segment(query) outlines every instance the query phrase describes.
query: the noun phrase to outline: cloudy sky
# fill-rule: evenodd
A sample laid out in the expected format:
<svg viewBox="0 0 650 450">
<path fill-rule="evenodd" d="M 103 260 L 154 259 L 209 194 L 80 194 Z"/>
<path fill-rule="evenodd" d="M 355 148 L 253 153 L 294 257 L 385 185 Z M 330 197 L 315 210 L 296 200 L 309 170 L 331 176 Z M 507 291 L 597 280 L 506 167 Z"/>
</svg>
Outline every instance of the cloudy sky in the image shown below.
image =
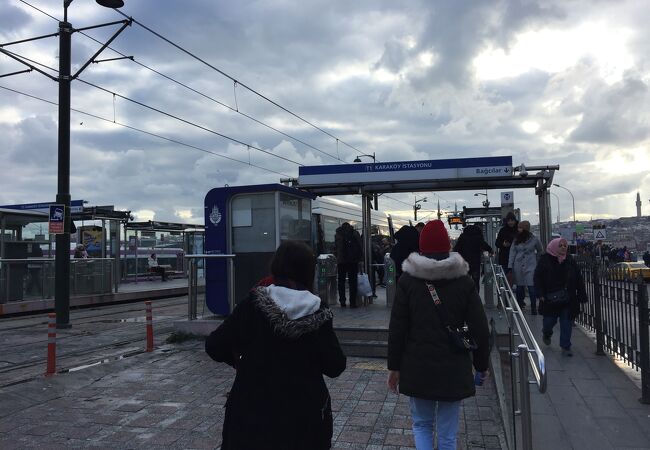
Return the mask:
<svg viewBox="0 0 650 450">
<path fill-rule="evenodd" d="M 299 165 L 350 163 L 359 152 L 374 153 L 382 161 L 511 155 L 515 164 L 537 165 L 560 164 L 554 180 L 574 193 L 578 219 L 634 216 L 636 191 L 641 192 L 645 215 L 650 209 L 650 29 L 647 25 L 650 3 L 646 0 L 526 0 L 364 1 L 315 0 L 307 2 L 280 0 L 237 1 L 195 0 L 187 1 L 127 0 L 122 12 L 138 21 L 115 40 L 110 48 L 135 59 L 91 64 L 72 85 L 71 146 L 71 195 L 92 205 L 114 204 L 117 208 L 132 210 L 138 219 L 202 222 L 203 197 L 213 187 L 277 182 L 283 176 L 297 177 Z M 0 78 L 0 181 L 0 204 L 53 201 L 56 193 L 57 129 L 57 83 L 36 72 Z M 63 15 L 62 0 L 0 0 L 0 42 L 4 43 L 55 32 Z M 77 28 L 123 19 L 116 11 L 100 7 L 93 0 L 77 0 L 69 7 L 69 21 Z M 73 34 L 73 73 L 100 47 L 116 28 L 108 27 Z M 58 40 L 54 37 L 6 48 L 51 68 L 58 68 Z M 481 198 L 466 191 L 437 193 L 444 208 L 480 206 Z M 391 194 L 380 206 L 394 214 L 411 215 L 414 194 Z M 518 190 L 514 199 L 527 218 L 537 223 L 537 203 L 533 192 Z M 558 199 L 562 221 L 571 219 L 571 198 L 565 190 L 554 189 L 552 218 L 556 220 Z M 25 69 L 20 64 L 0 54 L 0 75 Z M 421 214 L 436 203 L 436 194 L 428 193 Z M 499 204 L 499 191 L 488 192 L 493 205 Z M 107 49 L 101 59 L 121 56 Z M 302 121 L 261 96 L 298 115 Z"/>
</svg>

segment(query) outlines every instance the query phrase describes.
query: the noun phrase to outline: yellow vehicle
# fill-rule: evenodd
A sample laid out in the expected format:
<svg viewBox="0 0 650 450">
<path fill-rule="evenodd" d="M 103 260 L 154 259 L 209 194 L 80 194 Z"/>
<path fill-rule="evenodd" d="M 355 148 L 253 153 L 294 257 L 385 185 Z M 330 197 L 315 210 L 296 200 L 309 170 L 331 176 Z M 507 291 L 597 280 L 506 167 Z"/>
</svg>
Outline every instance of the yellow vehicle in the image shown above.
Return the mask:
<svg viewBox="0 0 650 450">
<path fill-rule="evenodd" d="M 650 281 L 650 267 L 646 266 L 643 262 L 621 262 L 614 265 L 610 270 L 610 279 L 615 280 L 623 280 L 638 279 L 641 275 L 645 281 Z"/>
</svg>

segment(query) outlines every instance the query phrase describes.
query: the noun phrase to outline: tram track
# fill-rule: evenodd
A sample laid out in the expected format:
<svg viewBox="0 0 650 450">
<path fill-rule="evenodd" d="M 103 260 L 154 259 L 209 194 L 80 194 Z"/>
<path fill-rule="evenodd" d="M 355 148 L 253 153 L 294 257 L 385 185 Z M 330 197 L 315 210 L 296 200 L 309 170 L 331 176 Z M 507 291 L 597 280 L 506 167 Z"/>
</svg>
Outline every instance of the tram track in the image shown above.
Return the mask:
<svg viewBox="0 0 650 450">
<path fill-rule="evenodd" d="M 47 316 L 41 317 L 33 317 L 42 315 L 42 312 L 28 317 L 12 317 L 0 319 L 0 333 L 7 331 L 11 331 L 30 328 L 35 326 L 47 324 Z M 127 305 L 111 305 L 114 306 L 127 306 L 129 309 L 114 311 L 103 314 L 99 314 L 85 315 L 81 317 L 75 317 L 75 324 L 80 324 L 87 323 L 86 319 L 109 316 L 123 313 L 138 312 L 144 312 L 144 307 L 135 307 L 132 302 Z M 187 303 L 186 297 L 175 297 L 171 299 L 161 299 L 155 300 L 154 306 L 156 310 L 163 308 L 176 306 Z M 28 319 L 33 323 L 9 327 L 3 327 L 3 323 L 9 323 L 15 321 L 23 321 Z M 103 309 L 106 307 L 94 307 L 89 309 L 73 310 L 76 312 L 95 312 Z"/>
<path fill-rule="evenodd" d="M 95 308 L 73 318 L 73 330 L 62 330 L 57 338 L 57 373 L 71 372 L 87 367 L 118 360 L 145 352 L 145 309 L 131 305 L 108 305 L 102 308 Z M 32 317 L 30 323 L 25 323 L 23 317 L 18 326 L 0 327 L 0 340 L 2 340 L 3 356 L 0 362 L 0 388 L 30 381 L 43 375 L 47 364 L 45 328 L 40 328 L 44 323 L 41 318 Z M 159 342 L 173 331 L 173 322 L 184 317 L 186 313 L 185 307 L 186 299 L 181 297 L 156 302 L 155 310 L 158 314 L 153 323 L 154 336 Z"/>
<path fill-rule="evenodd" d="M 77 368 L 92 366 L 110 360 L 118 360 L 145 352 L 145 337 L 143 332 L 129 338 L 103 345 L 96 346 L 80 351 L 75 351 L 57 355 L 57 373 L 65 373 L 73 371 Z M 27 382 L 44 374 L 47 361 L 47 357 L 6 367 L 0 369 L 0 388 Z M 174 330 L 172 324 L 167 326 L 155 328 L 154 336 L 159 337 L 169 334 Z M 13 372 L 17 376 L 4 379 L 3 375 L 12 374 Z M 127 347 L 137 343 L 142 344 L 137 347 Z M 35 368 L 42 368 L 40 372 L 34 372 Z M 89 358 L 83 358 L 89 355 L 94 355 Z"/>
</svg>

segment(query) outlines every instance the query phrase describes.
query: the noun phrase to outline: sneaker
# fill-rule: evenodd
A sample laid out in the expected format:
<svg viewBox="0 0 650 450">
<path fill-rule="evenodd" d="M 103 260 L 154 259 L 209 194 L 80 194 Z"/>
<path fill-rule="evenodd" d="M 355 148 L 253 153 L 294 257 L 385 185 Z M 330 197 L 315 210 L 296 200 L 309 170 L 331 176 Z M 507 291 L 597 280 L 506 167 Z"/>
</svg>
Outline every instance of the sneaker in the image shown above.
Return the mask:
<svg viewBox="0 0 650 450">
<path fill-rule="evenodd" d="M 572 357 L 573 355 L 573 354 L 570 348 L 563 348 L 562 351 L 562 355 L 568 357 Z"/>
<path fill-rule="evenodd" d="M 544 344 L 549 345 L 551 345 L 551 336 L 547 335 L 543 335 L 543 340 Z"/>
</svg>

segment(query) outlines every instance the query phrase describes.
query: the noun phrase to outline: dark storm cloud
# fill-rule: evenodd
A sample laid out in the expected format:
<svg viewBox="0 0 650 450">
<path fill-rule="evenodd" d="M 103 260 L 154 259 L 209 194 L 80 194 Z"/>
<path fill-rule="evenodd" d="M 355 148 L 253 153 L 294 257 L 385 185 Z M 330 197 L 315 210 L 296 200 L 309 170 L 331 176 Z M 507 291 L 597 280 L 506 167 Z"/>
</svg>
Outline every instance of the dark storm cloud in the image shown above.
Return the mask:
<svg viewBox="0 0 650 450">
<path fill-rule="evenodd" d="M 21 9 L 11 4 L 6 4 L 2 6 L 1 19 L 2 17 L 2 29 L 0 32 L 2 36 L 7 38 L 7 42 L 13 39 L 21 39 L 14 33 L 18 30 L 25 26 L 28 26 L 32 21 L 31 16 Z M 1 41 L 5 39 L 0 39 Z"/>
<path fill-rule="evenodd" d="M 428 84 L 448 83 L 454 86 L 460 87 L 472 82 L 473 69 L 471 63 L 481 49 L 486 48 L 491 42 L 507 49 L 512 38 L 519 32 L 538 27 L 551 21 L 557 21 L 564 17 L 562 10 L 555 6 L 543 6 L 538 2 L 522 0 L 478 0 L 471 3 L 471 8 L 466 2 L 448 1 L 436 2 L 425 14 L 425 23 L 422 34 L 418 39 L 418 50 L 423 51 L 432 50 L 438 57 L 436 63 L 422 76 L 411 79 L 416 86 L 423 88 Z"/>
<path fill-rule="evenodd" d="M 644 81 L 636 77 L 626 78 L 612 86 L 599 83 L 593 86 L 585 92 L 580 103 L 580 108 L 584 113 L 581 123 L 571 134 L 570 139 L 575 142 L 601 143 L 633 144 L 647 139 L 650 134 L 650 114 L 647 109 L 650 104 L 650 89 Z"/>
</svg>

